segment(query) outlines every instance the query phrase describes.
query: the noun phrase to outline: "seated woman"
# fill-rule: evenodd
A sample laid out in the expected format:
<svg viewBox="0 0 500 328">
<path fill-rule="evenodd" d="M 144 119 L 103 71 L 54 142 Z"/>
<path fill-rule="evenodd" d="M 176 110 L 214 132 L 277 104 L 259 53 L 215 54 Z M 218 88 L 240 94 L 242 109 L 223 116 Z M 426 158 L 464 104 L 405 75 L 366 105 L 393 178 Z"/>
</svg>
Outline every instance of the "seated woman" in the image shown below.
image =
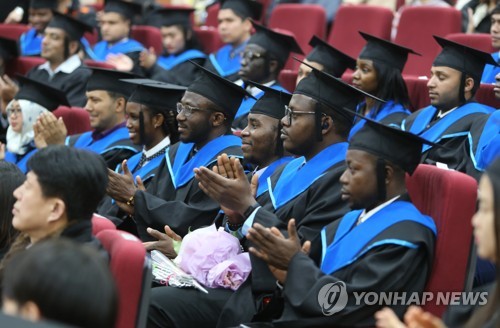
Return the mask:
<svg viewBox="0 0 500 328">
<path fill-rule="evenodd" d="M 20 168 L 23 173 L 27 172 L 27 164 L 28 160 L 37 150 L 34 130 L 33 125 L 42 113 L 55 110 L 60 105 L 70 106 L 63 92 L 43 84 L 34 80 L 19 76 L 18 79 L 22 83 L 20 91 L 16 95 L 14 99 L 6 107 L 9 124 L 6 137 L 6 152 L 4 146 L 0 147 L 0 159 L 16 164 Z"/>
<path fill-rule="evenodd" d="M 194 9 L 184 8 L 178 9 L 158 9 L 154 15 L 156 25 L 160 28 L 163 40 L 164 52 L 159 58 L 155 55 L 153 49 L 143 51 L 140 56 L 140 64 L 149 78 L 156 80 L 184 86 L 189 86 L 197 76 L 197 71 L 195 66 L 190 64 L 187 60 L 191 60 L 201 65 L 205 62 L 206 55 L 202 52 L 191 25 L 190 17 Z"/>
<path fill-rule="evenodd" d="M 477 248 L 477 252 L 480 257 L 496 264 L 497 274 L 496 282 L 489 292 L 489 296 L 486 304 L 478 308 L 473 310 L 471 317 L 465 322 L 459 323 L 453 316 L 453 307 L 449 308 L 448 312 L 445 316 L 444 321 L 428 312 L 424 312 L 420 307 L 414 306 L 409 308 L 405 315 L 405 323 L 401 322 L 395 314 L 390 308 L 386 308 L 376 313 L 377 327 L 392 328 L 417 327 L 442 328 L 447 326 L 482 327 L 498 327 L 500 324 L 500 291 L 499 287 L 500 277 L 499 273 L 500 251 L 500 158 L 497 158 L 486 170 L 480 180 L 478 193 L 479 203 L 479 209 L 472 219 L 472 223 L 474 230 L 474 238 Z M 461 308 L 460 312 L 464 312 Z"/>
<path fill-rule="evenodd" d="M 397 126 L 399 127 L 403 119 L 410 114 L 409 109 L 409 97 L 407 88 L 402 76 L 402 71 L 407 60 L 409 53 L 417 54 L 412 50 L 365 33 L 360 32 L 361 35 L 367 42 L 358 57 L 356 70 L 353 75 L 352 85 L 387 102 L 383 104 L 379 103 L 371 98 L 366 97 L 358 106 L 358 113 L 362 114 L 367 117 L 384 124 Z M 351 130 L 349 140 L 364 124 L 364 120 L 359 120 Z"/>
</svg>

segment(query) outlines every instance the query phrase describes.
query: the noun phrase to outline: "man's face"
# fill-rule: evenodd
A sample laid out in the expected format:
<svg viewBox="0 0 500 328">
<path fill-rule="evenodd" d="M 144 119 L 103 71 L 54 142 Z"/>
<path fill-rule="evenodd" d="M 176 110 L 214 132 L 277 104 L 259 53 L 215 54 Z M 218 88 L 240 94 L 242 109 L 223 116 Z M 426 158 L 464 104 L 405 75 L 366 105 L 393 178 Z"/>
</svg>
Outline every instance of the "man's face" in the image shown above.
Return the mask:
<svg viewBox="0 0 500 328">
<path fill-rule="evenodd" d="M 315 112 L 315 103 L 312 98 L 299 94 L 294 94 L 289 104 L 289 108 L 292 112 L 291 116 L 291 123 L 288 116 L 282 118 L 281 123 L 283 127 L 281 133 L 281 138 L 285 150 L 297 156 L 304 156 L 309 153 L 312 147 L 316 144 L 315 129 L 315 115 L 311 114 L 299 113 L 302 112 Z"/>
<path fill-rule="evenodd" d="M 59 63 L 65 61 L 65 33 L 63 29 L 51 27 L 47 27 L 44 33 L 44 37 L 42 41 L 41 57 L 42 57 L 51 62 Z"/>
<path fill-rule="evenodd" d="M 269 68 L 266 62 L 266 50 L 260 46 L 253 44 L 248 44 L 245 49 L 242 55 L 241 63 L 241 67 L 239 73 L 240 78 L 244 81 L 253 81 L 258 83 L 262 83 L 267 80 L 270 74 Z"/>
<path fill-rule="evenodd" d="M 352 209 L 363 209 L 373 206 L 377 200 L 376 160 L 376 157 L 364 151 L 358 150 L 348 150 L 346 156 L 346 161 L 347 167 L 340 179 L 342 186 L 342 200 L 347 201 Z"/>
<path fill-rule="evenodd" d="M 174 25 L 172 26 L 162 26 L 160 30 L 162 37 L 163 45 L 168 54 L 178 54 L 184 50 L 186 41 L 184 33 L 180 26 Z"/>
<path fill-rule="evenodd" d="M 113 12 L 106 12 L 101 15 L 100 21 L 100 27 L 102 38 L 105 41 L 112 43 L 118 42 L 124 38 L 128 37 L 130 29 L 130 21 L 126 19 L 121 15 L 117 13 Z"/>
<path fill-rule="evenodd" d="M 86 92 L 87 101 L 85 108 L 89 114 L 90 122 L 91 127 L 97 131 L 100 132 L 113 128 L 117 123 L 117 115 L 116 115 L 118 108 L 117 99 L 112 98 L 107 91 L 99 90 L 95 90 Z"/>
<path fill-rule="evenodd" d="M 433 66 L 431 69 L 431 76 L 427 84 L 431 105 L 439 109 L 448 110 L 453 108 L 459 105 L 459 92 L 461 75 L 462 73 L 452 68 L 444 66 Z"/>
<path fill-rule="evenodd" d="M 210 108 L 210 103 L 208 99 L 198 94 L 192 92 L 186 91 L 180 102 L 185 109 L 177 115 L 179 137 L 180 141 L 187 143 L 191 142 L 196 143 L 204 142 L 209 136 L 212 127 L 210 119 L 213 112 Z"/>
<path fill-rule="evenodd" d="M 310 67 L 302 63 L 299 67 L 296 83 L 296 85 L 304 78 L 308 76 L 312 70 Z M 317 62 L 313 62 L 306 59 L 302 60 L 309 65 L 321 71 L 323 71 L 324 67 L 323 65 Z"/>
<path fill-rule="evenodd" d="M 42 33 L 52 18 L 53 15 L 51 10 L 47 8 L 38 9 L 30 8 L 29 9 L 29 15 L 28 19 L 29 23 L 38 33 Z"/>
<path fill-rule="evenodd" d="M 245 129 L 241 133 L 243 154 L 245 159 L 251 163 L 263 167 L 268 166 L 271 160 L 276 156 L 277 138 L 278 136 L 279 120 L 275 118 L 266 115 L 250 113 L 248 116 L 248 123 Z"/>
<path fill-rule="evenodd" d="M 498 14 L 493 14 L 491 17 L 491 24 L 490 33 L 492 40 L 492 45 L 495 49 L 500 50 L 500 13 Z"/>
<path fill-rule="evenodd" d="M 238 16 L 230 9 L 221 9 L 218 14 L 218 31 L 220 36 L 223 43 L 236 44 L 241 44 L 250 34 L 251 29 L 251 25 L 248 20 L 244 20 Z"/>
</svg>

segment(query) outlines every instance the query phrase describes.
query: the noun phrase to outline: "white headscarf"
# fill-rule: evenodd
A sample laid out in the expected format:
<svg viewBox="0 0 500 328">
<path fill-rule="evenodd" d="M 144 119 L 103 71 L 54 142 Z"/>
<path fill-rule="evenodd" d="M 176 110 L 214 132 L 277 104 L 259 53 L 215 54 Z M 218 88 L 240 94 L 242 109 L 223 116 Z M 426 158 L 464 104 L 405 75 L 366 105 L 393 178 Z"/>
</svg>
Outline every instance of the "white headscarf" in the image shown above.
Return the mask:
<svg viewBox="0 0 500 328">
<path fill-rule="evenodd" d="M 28 100 L 20 99 L 18 101 L 22 114 L 22 120 L 23 120 L 21 133 L 15 132 L 9 125 L 6 136 L 6 147 L 9 152 L 19 155 L 23 155 L 27 153 L 30 148 L 30 144 L 34 139 L 33 125 L 41 114 L 49 111 L 41 105 Z M 15 100 L 12 100 L 7 106 L 7 117 L 10 118 L 10 114 Z"/>
</svg>

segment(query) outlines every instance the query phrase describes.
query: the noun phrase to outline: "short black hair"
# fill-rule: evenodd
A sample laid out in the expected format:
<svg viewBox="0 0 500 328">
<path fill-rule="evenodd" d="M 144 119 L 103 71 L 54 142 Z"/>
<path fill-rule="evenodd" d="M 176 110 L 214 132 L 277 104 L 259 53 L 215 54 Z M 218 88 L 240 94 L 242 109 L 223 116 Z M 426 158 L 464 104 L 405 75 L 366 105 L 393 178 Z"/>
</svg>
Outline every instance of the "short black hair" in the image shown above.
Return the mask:
<svg viewBox="0 0 500 328">
<path fill-rule="evenodd" d="M 58 238 L 39 242 L 28 249 L 13 257 L 5 269 L 3 280 L 3 297 L 12 300 L 21 305 L 29 301 L 34 302 L 39 309 L 43 318 L 79 327 L 100 327 L 105 328 L 114 326 L 117 313 L 117 290 L 109 268 L 103 257 L 88 245 L 79 245 L 69 239 Z"/>
<path fill-rule="evenodd" d="M 86 150 L 57 145 L 44 148 L 35 153 L 28 161 L 28 169 L 36 174 L 39 183 L 41 187 L 42 192 L 45 197 L 57 197 L 62 199 L 65 204 L 68 221 L 81 220 L 90 220 L 99 203 L 105 195 L 108 180 L 107 167 L 102 157 L 95 153 Z"/>
</svg>

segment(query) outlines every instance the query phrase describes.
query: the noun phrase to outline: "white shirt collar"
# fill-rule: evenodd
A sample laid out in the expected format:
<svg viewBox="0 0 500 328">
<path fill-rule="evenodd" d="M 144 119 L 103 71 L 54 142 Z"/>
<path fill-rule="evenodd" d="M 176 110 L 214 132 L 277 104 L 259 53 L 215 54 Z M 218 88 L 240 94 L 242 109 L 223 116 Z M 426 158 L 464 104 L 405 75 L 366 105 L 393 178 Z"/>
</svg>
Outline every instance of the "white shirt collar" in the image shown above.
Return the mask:
<svg viewBox="0 0 500 328">
<path fill-rule="evenodd" d="M 48 61 L 42 64 L 37 68 L 39 69 L 43 69 L 47 71 L 51 77 L 56 74 L 56 73 L 61 72 L 68 74 L 72 73 L 74 71 L 79 67 L 83 64 L 82 63 L 78 55 L 76 54 L 71 56 L 62 63 L 53 71 L 52 70 Z"/>
<path fill-rule="evenodd" d="M 143 154 L 148 158 L 154 155 L 166 147 L 168 147 L 170 144 L 170 140 L 169 136 L 167 136 L 160 142 L 152 148 L 148 150 L 147 151 L 143 149 Z"/>
<path fill-rule="evenodd" d="M 246 90 L 254 97 L 263 91 L 258 88 L 253 86 L 247 86 Z M 272 85 L 276 83 L 276 82 L 277 81 L 273 80 L 267 83 L 261 84 L 267 87 L 271 87 Z"/>
<path fill-rule="evenodd" d="M 442 112 L 441 109 L 438 113 L 437 117 L 440 119 L 447 115 L 459 107 L 454 107 L 456 108 L 453 108 L 445 112 Z"/>
<path fill-rule="evenodd" d="M 364 209 L 358 220 L 358 223 L 356 224 L 359 224 L 366 221 L 369 218 L 393 202 L 401 196 L 399 195 L 374 208 L 368 212 L 367 213 Z"/>
</svg>

